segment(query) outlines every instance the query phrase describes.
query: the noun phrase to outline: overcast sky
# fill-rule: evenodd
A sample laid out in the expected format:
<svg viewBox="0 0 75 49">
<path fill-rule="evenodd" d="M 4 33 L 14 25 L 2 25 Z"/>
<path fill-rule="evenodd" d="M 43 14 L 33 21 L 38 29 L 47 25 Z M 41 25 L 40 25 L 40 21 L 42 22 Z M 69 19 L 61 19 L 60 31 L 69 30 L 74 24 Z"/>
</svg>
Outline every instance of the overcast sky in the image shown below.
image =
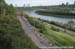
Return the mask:
<svg viewBox="0 0 75 49">
<path fill-rule="evenodd" d="M 13 3 L 11 4 L 15 5 L 16 4 L 18 6 L 23 6 L 25 4 L 27 6 L 29 4 L 32 6 L 45 5 L 57 5 L 63 3 L 69 2 L 69 4 L 73 4 L 75 0 L 4 0 L 9 4 Z"/>
</svg>

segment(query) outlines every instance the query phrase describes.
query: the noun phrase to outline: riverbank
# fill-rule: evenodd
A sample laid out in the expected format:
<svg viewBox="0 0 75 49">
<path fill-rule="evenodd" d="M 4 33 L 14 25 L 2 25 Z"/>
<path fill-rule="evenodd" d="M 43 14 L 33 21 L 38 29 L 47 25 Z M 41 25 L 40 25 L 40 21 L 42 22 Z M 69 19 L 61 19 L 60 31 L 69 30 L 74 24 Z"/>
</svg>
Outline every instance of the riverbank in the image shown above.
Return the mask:
<svg viewBox="0 0 75 49">
<path fill-rule="evenodd" d="M 64 32 L 59 31 L 61 32 L 57 31 L 55 31 L 51 29 L 47 26 L 41 21 L 35 18 L 31 17 L 30 17 L 27 15 L 24 15 L 28 17 L 26 17 L 31 25 L 39 29 L 41 33 L 47 37 L 49 41 L 49 43 L 53 43 L 53 45 L 64 46 L 75 46 L 75 39 L 74 41 L 75 36 L 70 35 Z"/>
<path fill-rule="evenodd" d="M 75 18 L 75 13 L 74 13 L 71 11 L 72 12 L 68 11 L 67 12 L 60 10 L 61 11 L 57 10 L 56 11 L 48 10 L 44 10 L 46 9 L 42 10 L 37 10 L 35 11 L 37 14 L 49 16 L 54 15 L 55 17 L 68 18 Z"/>
<path fill-rule="evenodd" d="M 65 28 L 63 29 L 73 31 L 75 32 L 75 27 L 73 27 L 74 25 L 70 28 L 69 23 L 65 24 L 57 22 L 45 20 L 38 18 L 40 20 L 44 22 L 46 22 L 53 25 L 57 26 L 61 28 Z M 74 21 L 74 23 L 75 23 L 75 22 Z"/>
</svg>

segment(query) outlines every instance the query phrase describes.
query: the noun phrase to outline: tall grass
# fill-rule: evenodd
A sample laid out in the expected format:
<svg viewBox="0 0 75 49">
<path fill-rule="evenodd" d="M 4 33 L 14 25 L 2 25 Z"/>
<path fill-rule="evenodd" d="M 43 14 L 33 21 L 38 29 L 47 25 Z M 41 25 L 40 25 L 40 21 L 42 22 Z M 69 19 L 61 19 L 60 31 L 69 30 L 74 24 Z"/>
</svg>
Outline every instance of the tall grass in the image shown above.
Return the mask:
<svg viewBox="0 0 75 49">
<path fill-rule="evenodd" d="M 17 18 L 17 17 L 13 15 L 8 15 L 10 16 L 0 16 L 0 49 L 38 49 L 36 45 L 35 47 L 35 45 L 28 36 L 24 33 L 22 28 L 21 27 L 20 23 Z"/>
</svg>

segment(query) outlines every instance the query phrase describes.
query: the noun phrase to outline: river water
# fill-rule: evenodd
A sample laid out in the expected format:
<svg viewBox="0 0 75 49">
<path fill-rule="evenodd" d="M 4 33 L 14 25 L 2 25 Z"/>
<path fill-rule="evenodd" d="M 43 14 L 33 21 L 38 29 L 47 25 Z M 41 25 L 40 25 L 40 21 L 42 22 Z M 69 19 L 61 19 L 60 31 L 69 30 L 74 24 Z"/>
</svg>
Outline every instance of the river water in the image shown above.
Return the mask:
<svg viewBox="0 0 75 49">
<path fill-rule="evenodd" d="M 27 11 L 27 13 L 33 17 L 39 18 L 44 20 L 53 21 L 61 23 L 67 23 L 72 20 L 73 21 L 75 22 L 75 18 L 65 18 L 57 17 L 53 15 L 54 16 L 48 16 L 40 15 L 36 13 L 34 12 L 36 11 Z"/>
</svg>

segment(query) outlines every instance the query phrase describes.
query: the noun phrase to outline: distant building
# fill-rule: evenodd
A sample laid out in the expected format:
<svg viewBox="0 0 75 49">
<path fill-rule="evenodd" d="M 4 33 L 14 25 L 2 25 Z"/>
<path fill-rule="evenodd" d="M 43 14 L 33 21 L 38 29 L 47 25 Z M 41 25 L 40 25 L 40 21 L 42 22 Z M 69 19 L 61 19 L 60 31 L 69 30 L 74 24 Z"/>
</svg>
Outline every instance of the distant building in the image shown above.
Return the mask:
<svg viewBox="0 0 75 49">
<path fill-rule="evenodd" d="M 75 6 L 75 2 L 74 0 L 74 4 Z"/>
<path fill-rule="evenodd" d="M 28 7 L 30 7 L 30 4 L 28 4 Z"/>
<path fill-rule="evenodd" d="M 25 8 L 26 7 L 24 3 L 23 7 Z"/>
<path fill-rule="evenodd" d="M 69 5 L 69 2 L 66 2 L 66 5 Z"/>
</svg>

